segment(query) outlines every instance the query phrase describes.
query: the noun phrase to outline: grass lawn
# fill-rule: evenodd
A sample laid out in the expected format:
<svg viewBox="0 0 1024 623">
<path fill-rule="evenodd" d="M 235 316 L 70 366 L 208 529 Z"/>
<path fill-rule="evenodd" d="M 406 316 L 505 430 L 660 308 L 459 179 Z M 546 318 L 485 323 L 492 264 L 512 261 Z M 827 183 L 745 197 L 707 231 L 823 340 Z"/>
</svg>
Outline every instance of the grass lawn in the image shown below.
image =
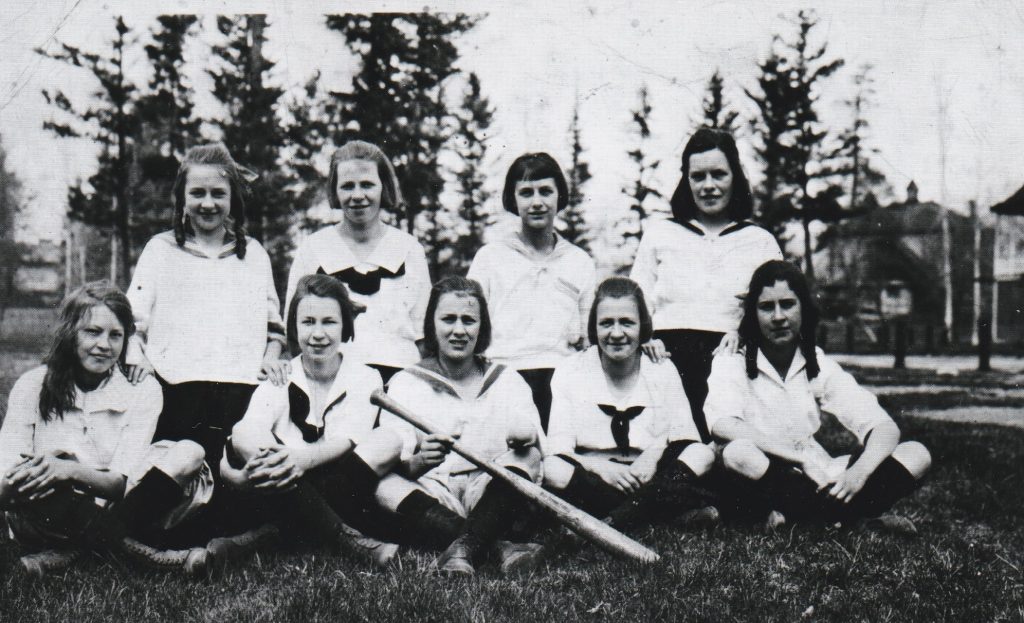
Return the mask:
<svg viewBox="0 0 1024 623">
<path fill-rule="evenodd" d="M 934 469 L 921 490 L 895 509 L 916 522 L 921 535 L 910 539 L 822 527 L 788 526 L 771 536 L 752 526 L 728 526 L 709 533 L 687 533 L 660 526 L 632 534 L 661 554 L 664 561 L 649 567 L 618 561 L 589 546 L 576 550 L 557 544 L 546 565 L 530 576 L 505 580 L 486 567 L 472 580 L 444 578 L 429 572 L 430 556 L 404 551 L 397 569 L 376 572 L 321 553 L 272 550 L 207 582 L 139 570 L 96 555 L 83 560 L 66 573 L 34 583 L 18 571 L 18 547 L 0 535 L 0 621 L 296 621 L 589 621 L 593 620 L 822 621 L 1024 621 L 1024 460 L 1024 431 L 1006 427 L 965 425 L 899 415 L 913 400 L 883 400 L 897 418 L 905 436 L 925 443 L 934 455 Z M 33 356 L 28 350 L 5 354 L 4 361 L 22 361 L 21 370 Z M 1 378 L 3 401 L 13 379 Z M 0 375 L 9 376 L 14 368 L 5 363 Z M 955 394 L 955 405 L 963 404 L 964 394 Z"/>
</svg>

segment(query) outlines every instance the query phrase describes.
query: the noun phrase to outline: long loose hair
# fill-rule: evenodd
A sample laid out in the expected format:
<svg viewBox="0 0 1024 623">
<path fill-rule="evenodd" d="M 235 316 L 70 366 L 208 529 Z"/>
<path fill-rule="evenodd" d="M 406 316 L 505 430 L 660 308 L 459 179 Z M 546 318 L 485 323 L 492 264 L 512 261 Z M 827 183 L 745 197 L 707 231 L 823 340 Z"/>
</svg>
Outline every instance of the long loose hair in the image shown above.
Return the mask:
<svg viewBox="0 0 1024 623">
<path fill-rule="evenodd" d="M 753 201 L 750 186 L 742 168 L 736 143 L 731 134 L 722 130 L 707 128 L 701 128 L 692 135 L 684 148 L 681 167 L 682 177 L 670 200 L 674 220 L 682 224 L 699 216 L 699 209 L 689 184 L 690 160 L 692 155 L 718 149 L 725 155 L 732 175 L 731 199 L 726 209 L 726 216 L 733 221 L 739 221 L 749 218 L 753 211 Z"/>
<path fill-rule="evenodd" d="M 117 366 L 123 373 L 128 340 L 134 332 L 134 321 L 130 303 L 125 295 L 117 288 L 104 281 L 84 284 L 70 293 L 62 302 L 58 325 L 54 333 L 50 349 L 45 361 L 47 368 L 39 398 L 39 413 L 44 422 L 48 422 L 53 416 L 62 419 L 64 414 L 74 407 L 76 394 L 75 381 L 77 373 L 81 371 L 81 364 L 77 352 L 77 332 L 87 320 L 91 309 L 99 305 L 104 305 L 116 316 L 124 331 L 124 341 L 121 352 L 117 356 Z"/>
</svg>

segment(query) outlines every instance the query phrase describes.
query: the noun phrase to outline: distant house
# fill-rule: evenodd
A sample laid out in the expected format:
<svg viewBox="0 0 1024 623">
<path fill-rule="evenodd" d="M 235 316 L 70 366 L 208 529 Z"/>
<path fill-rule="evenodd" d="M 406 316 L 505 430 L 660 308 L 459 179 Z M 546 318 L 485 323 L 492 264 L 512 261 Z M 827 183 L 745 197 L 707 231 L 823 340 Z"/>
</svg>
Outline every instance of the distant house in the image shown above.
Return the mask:
<svg viewBox="0 0 1024 623">
<path fill-rule="evenodd" d="M 993 307 L 995 334 L 997 340 L 1024 342 L 1024 186 L 1008 199 L 992 207 L 992 212 L 997 214 L 995 241 Z"/>
<path fill-rule="evenodd" d="M 945 301 L 942 225 L 943 207 L 936 203 L 918 201 L 916 184 L 912 181 L 907 189 L 907 200 L 873 208 L 864 214 L 846 219 L 836 225 L 829 243 L 815 266 L 825 315 L 832 318 L 856 318 L 867 326 L 874 326 L 896 317 L 906 318 L 917 334 L 939 336 L 944 325 Z M 953 339 L 959 341 L 970 339 L 974 322 L 973 223 L 971 218 L 949 210 L 948 214 L 950 235 L 953 326 Z M 981 258 L 991 258 L 992 233 L 990 228 L 983 228 Z M 991 260 L 982 261 L 982 274 L 991 277 Z"/>
</svg>

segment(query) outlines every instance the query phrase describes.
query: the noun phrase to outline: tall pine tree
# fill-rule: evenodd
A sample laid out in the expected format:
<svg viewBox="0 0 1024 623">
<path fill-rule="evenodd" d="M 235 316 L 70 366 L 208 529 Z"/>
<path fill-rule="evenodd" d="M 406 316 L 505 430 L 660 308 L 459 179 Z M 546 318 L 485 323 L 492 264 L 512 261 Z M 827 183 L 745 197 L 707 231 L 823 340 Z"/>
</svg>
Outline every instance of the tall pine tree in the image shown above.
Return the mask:
<svg viewBox="0 0 1024 623">
<path fill-rule="evenodd" d="M 660 191 L 650 186 L 650 177 L 660 164 L 659 160 L 651 160 L 646 151 L 648 141 L 651 135 L 649 121 L 652 110 L 647 87 L 643 85 L 638 92 L 638 107 L 632 111 L 632 121 L 635 126 L 637 140 L 634 149 L 627 152 L 636 169 L 636 176 L 632 184 L 624 188 L 623 192 L 630 200 L 629 210 L 635 217 L 636 228 L 625 235 L 639 239 L 642 235 L 644 223 L 650 214 L 650 208 L 647 204 L 648 197 L 662 197 Z"/>
<path fill-rule="evenodd" d="M 421 212 L 433 213 L 440 209 L 439 199 L 444 183 L 438 156 L 452 130 L 441 92 L 445 79 L 457 72 L 454 64 L 459 55 L 453 38 L 472 27 L 477 19 L 461 14 L 412 14 L 376 13 L 371 15 L 349 14 L 327 16 L 327 26 L 342 35 L 351 51 L 360 58 L 361 64 L 350 91 L 336 94 L 337 104 L 334 117 L 342 139 L 359 138 L 379 145 L 393 160 L 407 205 L 405 214 L 387 215 L 390 221 L 414 231 L 416 223 L 436 223 L 437 218 L 416 219 Z M 432 235 L 427 231 L 422 237 L 426 243 Z"/>
<path fill-rule="evenodd" d="M 44 128 L 61 137 L 89 138 L 99 148 L 98 169 L 85 183 L 79 182 L 69 189 L 69 217 L 84 224 L 109 231 L 111 238 L 111 249 L 116 249 L 117 282 L 126 287 L 133 259 L 130 231 L 133 196 L 131 173 L 134 149 L 140 121 L 136 113 L 136 88 L 126 76 L 125 51 L 132 43 L 131 30 L 120 15 L 115 20 L 115 33 L 110 43 L 110 53 L 96 54 L 62 43 L 57 51 L 36 49 L 40 55 L 89 71 L 99 83 L 99 88 L 93 92 L 87 106 L 77 106 L 59 89 L 43 89 L 44 99 L 58 111 L 60 119 L 44 122 Z M 99 258 L 91 258 L 91 263 L 98 263 Z"/>
<path fill-rule="evenodd" d="M 220 127 L 225 145 L 238 162 L 254 171 L 259 176 L 251 185 L 245 200 L 247 231 L 263 245 L 270 256 L 276 282 L 280 290 L 286 282 L 290 259 L 292 214 L 298 210 L 294 195 L 287 189 L 293 181 L 281 171 L 281 155 L 287 144 L 287 135 L 277 114 L 283 90 L 267 83 L 267 76 L 274 65 L 263 54 L 267 24 L 265 15 L 217 16 L 217 28 L 224 38 L 224 43 L 213 46 L 213 54 L 218 60 L 214 68 L 207 71 L 213 79 L 215 96 L 225 108 L 224 119 L 210 121 Z"/>
<path fill-rule="evenodd" d="M 187 83 L 184 74 L 184 50 L 186 42 L 198 19 L 190 15 L 162 15 L 157 18 L 157 26 L 151 30 L 152 41 L 144 47 L 153 71 L 148 92 L 137 101 L 137 109 L 140 120 L 140 136 L 133 163 L 136 203 L 132 234 L 136 249 L 140 248 L 153 234 L 170 228 L 170 220 L 173 214 L 171 191 L 178 167 L 186 149 L 200 141 L 200 120 L 193 115 L 194 92 Z"/>
<path fill-rule="evenodd" d="M 726 102 L 724 94 L 724 79 L 717 67 L 708 81 L 706 94 L 702 103 L 702 118 L 697 126 L 724 130 L 732 133 L 738 129 L 738 113 L 731 109 Z"/>
<path fill-rule="evenodd" d="M 568 189 L 568 201 L 566 207 L 559 216 L 559 232 L 564 238 L 589 252 L 590 241 L 588 237 L 587 225 L 583 210 L 584 195 L 582 187 L 592 176 L 589 170 L 589 164 L 583 158 L 583 148 L 581 138 L 581 130 L 579 120 L 579 110 L 580 104 L 578 96 L 574 107 L 572 120 L 569 130 L 571 142 L 571 157 L 570 166 L 566 173 Z"/>
<path fill-rule="evenodd" d="M 789 216 L 779 207 L 780 199 L 790 213 L 798 216 L 803 232 L 803 255 L 805 274 L 813 282 L 813 243 L 809 225 L 816 220 L 835 221 L 842 217 L 838 201 L 843 192 L 841 187 L 828 183 L 837 173 L 838 150 L 829 146 L 829 132 L 819 120 L 816 106 L 822 82 L 843 65 L 843 59 L 826 59 L 827 43 L 815 45 L 811 41 L 811 34 L 818 22 L 815 13 L 801 10 L 791 22 L 797 31 L 794 39 L 790 41 L 777 37 L 773 40 L 773 53 L 761 66 L 762 73 L 758 80 L 762 93 L 751 95 L 761 112 L 760 123 L 755 125 L 755 130 L 762 130 L 759 153 L 765 161 L 766 175 L 771 171 L 775 188 L 766 185 L 765 190 L 769 192 L 767 209 L 763 215 L 774 225 L 780 216 Z M 819 180 L 826 184 L 823 189 L 812 192 L 812 186 Z"/>
<path fill-rule="evenodd" d="M 488 100 L 482 93 L 479 78 L 474 72 L 468 78 L 461 108 L 455 114 L 457 129 L 453 137 L 454 149 L 461 159 L 462 165 L 455 175 L 459 191 L 462 197 L 458 211 L 461 221 L 457 238 L 454 243 L 454 255 L 449 272 L 465 273 L 483 242 L 484 231 L 490 220 L 486 208 L 490 193 L 484 188 L 486 177 L 483 170 L 489 129 L 493 119 L 494 111 Z"/>
<path fill-rule="evenodd" d="M 878 150 L 869 144 L 870 124 L 867 118 L 867 113 L 871 106 L 874 93 L 871 64 L 865 64 L 859 68 L 853 79 L 856 91 L 852 97 L 844 101 L 851 113 L 851 125 L 839 134 L 838 138 L 840 142 L 839 155 L 844 159 L 842 171 L 849 180 L 849 210 L 858 211 L 871 204 L 877 204 L 877 194 L 890 195 L 891 191 L 884 175 L 873 164 L 872 157 L 878 155 Z"/>
</svg>

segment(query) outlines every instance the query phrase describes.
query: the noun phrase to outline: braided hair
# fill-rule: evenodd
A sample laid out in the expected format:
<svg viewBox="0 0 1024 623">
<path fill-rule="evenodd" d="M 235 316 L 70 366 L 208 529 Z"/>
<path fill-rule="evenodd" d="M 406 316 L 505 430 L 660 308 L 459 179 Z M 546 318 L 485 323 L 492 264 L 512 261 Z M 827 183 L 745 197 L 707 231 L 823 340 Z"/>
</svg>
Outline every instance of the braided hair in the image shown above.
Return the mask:
<svg viewBox="0 0 1024 623">
<path fill-rule="evenodd" d="M 254 180 L 256 176 L 253 172 L 238 164 L 233 158 L 224 144 L 220 142 L 195 146 L 187 151 L 181 164 L 172 188 L 172 194 L 174 205 L 173 228 L 176 241 L 179 247 L 183 247 L 188 236 L 195 234 L 192 226 L 184 212 L 185 200 L 185 189 L 189 169 L 196 165 L 219 166 L 229 184 L 230 196 L 229 223 L 235 239 L 235 253 L 239 259 L 244 259 L 246 251 L 245 211 L 244 196 L 248 190 L 248 183 Z"/>
<path fill-rule="evenodd" d="M 757 302 L 764 289 L 780 281 L 785 282 L 797 297 L 801 307 L 802 322 L 799 333 L 799 348 L 806 362 L 806 373 L 809 380 L 815 378 L 820 370 L 816 356 L 816 331 L 819 319 L 819 312 L 812 296 L 806 279 L 798 267 L 790 262 L 779 260 L 771 260 L 761 265 L 753 274 L 743 304 L 743 315 L 738 331 L 741 344 L 745 351 L 745 359 L 747 375 L 751 379 L 757 378 L 757 353 L 763 338 L 757 315 Z"/>
</svg>

